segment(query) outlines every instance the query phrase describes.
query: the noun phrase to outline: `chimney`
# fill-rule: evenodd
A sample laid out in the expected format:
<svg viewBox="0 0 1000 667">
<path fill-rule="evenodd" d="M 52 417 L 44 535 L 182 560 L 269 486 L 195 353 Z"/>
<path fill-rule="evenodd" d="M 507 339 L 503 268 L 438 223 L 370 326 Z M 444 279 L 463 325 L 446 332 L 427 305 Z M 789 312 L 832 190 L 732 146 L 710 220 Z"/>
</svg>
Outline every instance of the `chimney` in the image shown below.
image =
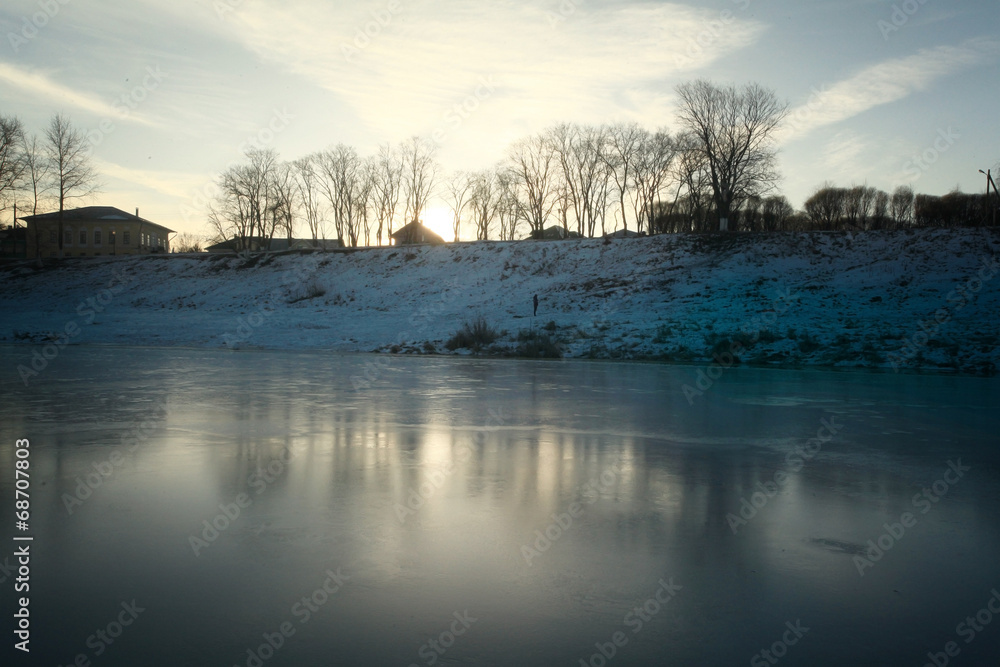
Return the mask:
<svg viewBox="0 0 1000 667">
<path fill-rule="evenodd" d="M 139 215 L 139 209 L 137 206 L 136 209 L 135 215 L 138 219 Z"/>
</svg>

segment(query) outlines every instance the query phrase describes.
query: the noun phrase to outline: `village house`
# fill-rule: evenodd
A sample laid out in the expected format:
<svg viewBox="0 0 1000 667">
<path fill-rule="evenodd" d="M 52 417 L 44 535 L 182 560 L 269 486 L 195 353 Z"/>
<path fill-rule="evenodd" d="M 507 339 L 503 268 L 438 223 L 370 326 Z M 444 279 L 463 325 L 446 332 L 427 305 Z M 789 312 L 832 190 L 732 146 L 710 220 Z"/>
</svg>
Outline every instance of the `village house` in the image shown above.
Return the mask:
<svg viewBox="0 0 1000 667">
<path fill-rule="evenodd" d="M 139 217 L 137 208 L 135 216 L 112 206 L 92 206 L 74 209 L 64 210 L 62 214 L 62 257 L 76 257 L 164 253 L 169 252 L 169 236 L 174 231 Z M 44 214 L 20 217 L 27 227 L 27 257 L 58 257 L 60 248 L 59 228 L 60 212 L 53 212 Z"/>
<path fill-rule="evenodd" d="M 576 239 L 580 239 L 584 238 L 582 234 L 565 228 L 560 226 L 551 226 L 541 231 L 536 230 L 531 232 L 528 238 L 534 240 L 553 240 Z"/>
<path fill-rule="evenodd" d="M 390 235 L 391 238 L 396 246 L 422 244 L 441 244 L 445 243 L 443 238 L 417 221 L 413 221 Z"/>
</svg>

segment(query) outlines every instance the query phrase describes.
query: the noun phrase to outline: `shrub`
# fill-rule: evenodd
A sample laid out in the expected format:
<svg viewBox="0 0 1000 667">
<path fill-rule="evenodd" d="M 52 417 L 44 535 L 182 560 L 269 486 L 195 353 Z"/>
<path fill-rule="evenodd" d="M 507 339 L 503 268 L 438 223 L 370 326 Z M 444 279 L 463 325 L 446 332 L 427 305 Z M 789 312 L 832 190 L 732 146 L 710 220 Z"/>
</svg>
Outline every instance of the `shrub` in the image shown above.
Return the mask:
<svg viewBox="0 0 1000 667">
<path fill-rule="evenodd" d="M 532 330 L 522 330 L 516 338 L 519 342 L 515 352 L 516 356 L 528 358 L 561 358 L 562 352 L 558 342 L 554 340 L 548 333 L 544 333 Z"/>
<path fill-rule="evenodd" d="M 798 340 L 798 350 L 804 354 L 809 354 L 818 350 L 821 346 L 818 341 L 807 333 L 803 333 Z"/>
<path fill-rule="evenodd" d="M 453 335 L 445 344 L 446 348 L 451 351 L 462 348 L 467 348 L 473 350 L 478 350 L 483 346 L 493 343 L 500 336 L 495 328 L 488 323 L 484 317 L 481 316 L 471 322 L 466 321 L 460 330 Z"/>
<path fill-rule="evenodd" d="M 292 289 L 287 300 L 287 304 L 294 304 L 303 301 L 324 296 L 326 293 L 326 289 L 318 280 L 316 276 L 312 276 L 308 282 L 298 285 Z"/>
</svg>

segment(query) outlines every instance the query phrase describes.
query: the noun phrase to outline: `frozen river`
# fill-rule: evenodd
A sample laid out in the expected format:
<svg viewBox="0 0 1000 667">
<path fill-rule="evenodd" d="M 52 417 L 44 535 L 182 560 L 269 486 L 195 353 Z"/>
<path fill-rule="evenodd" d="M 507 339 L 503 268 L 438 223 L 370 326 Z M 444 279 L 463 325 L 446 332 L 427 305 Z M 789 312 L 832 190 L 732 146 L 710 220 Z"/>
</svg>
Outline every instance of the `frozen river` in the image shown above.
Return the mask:
<svg viewBox="0 0 1000 667">
<path fill-rule="evenodd" d="M 837 665 L 996 665 L 1000 650 L 1000 387 L 998 379 L 809 371 L 729 370 L 696 395 L 697 368 L 640 364 L 489 360 L 122 348 L 67 348 L 24 387 L 15 368 L 31 362 L 31 347 L 0 348 L 2 387 L 0 600 L 5 653 L 14 642 L 16 548 L 30 543 L 30 657 L 3 664 L 163 666 L 360 665 Z M 15 440 L 30 439 L 30 529 L 22 534 L 14 525 Z"/>
</svg>

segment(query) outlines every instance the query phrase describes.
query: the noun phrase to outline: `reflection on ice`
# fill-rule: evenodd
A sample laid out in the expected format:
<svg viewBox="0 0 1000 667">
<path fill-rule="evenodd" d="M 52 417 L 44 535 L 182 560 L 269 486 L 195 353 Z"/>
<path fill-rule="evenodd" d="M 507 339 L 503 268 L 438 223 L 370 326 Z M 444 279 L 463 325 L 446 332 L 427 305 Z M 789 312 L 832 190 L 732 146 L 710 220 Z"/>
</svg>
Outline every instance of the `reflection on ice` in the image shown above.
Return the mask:
<svg viewBox="0 0 1000 667">
<path fill-rule="evenodd" d="M 692 407 L 680 390 L 691 370 L 657 365 L 392 358 L 368 387 L 357 392 L 350 379 L 364 372 L 365 356 L 73 348 L 33 389 L 3 389 L 1 460 L 12 461 L 11 438 L 31 436 L 37 485 L 34 512 L 41 587 L 35 595 L 40 657 L 59 664 L 84 651 L 92 626 L 122 600 L 141 599 L 150 619 L 101 656 L 102 664 L 246 664 L 264 636 L 289 621 L 293 630 L 267 664 L 427 664 L 431 644 L 465 612 L 476 619 L 439 660 L 455 664 L 587 665 L 611 641 L 615 664 L 745 664 L 798 618 L 811 629 L 794 650 L 795 665 L 918 663 L 994 585 L 1000 535 L 996 405 L 1000 394 L 996 380 L 733 369 Z M 960 457 L 972 469 L 924 514 L 914 510 L 914 498 Z M 855 563 L 905 511 L 918 519 L 861 577 Z M 291 610 L 320 590 L 332 571 L 344 578 L 305 622 Z M 665 583 L 675 582 L 669 601 L 636 628 L 637 610 Z M 964 655 L 996 655 L 1000 634 L 983 635 Z"/>
</svg>

